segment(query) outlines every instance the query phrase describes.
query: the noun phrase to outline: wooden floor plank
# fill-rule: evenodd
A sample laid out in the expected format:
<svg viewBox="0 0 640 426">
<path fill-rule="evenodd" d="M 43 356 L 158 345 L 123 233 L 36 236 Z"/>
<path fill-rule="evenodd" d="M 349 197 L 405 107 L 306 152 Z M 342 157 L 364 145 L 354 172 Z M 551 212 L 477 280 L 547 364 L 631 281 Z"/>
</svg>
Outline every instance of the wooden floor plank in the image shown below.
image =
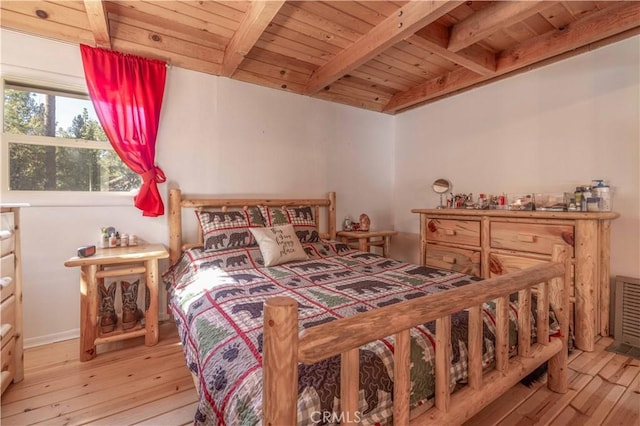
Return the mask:
<svg viewBox="0 0 640 426">
<path fill-rule="evenodd" d="M 515 410 L 517 406 L 536 392 L 540 388 L 546 385 L 541 381 L 533 383 L 531 387 L 529 387 L 519 384 L 515 386 L 502 398 L 497 399 L 482 410 L 471 419 L 465 423 L 465 426 L 493 426 L 498 424 Z"/>
<path fill-rule="evenodd" d="M 158 399 L 177 394 L 194 387 L 189 377 L 182 377 L 162 380 L 158 380 L 158 383 L 152 385 L 146 384 L 142 384 L 131 393 L 122 393 L 109 400 L 105 400 L 86 408 L 60 415 L 42 422 L 42 424 L 51 425 L 82 425 L 91 424 L 95 421 L 119 413 L 128 408 L 135 407 L 142 409 L 141 407 Z"/>
<path fill-rule="evenodd" d="M 579 425 L 584 425 L 589 421 L 589 417 L 579 412 L 574 408 L 572 406 L 568 406 L 557 416 L 551 424 L 551 426 L 556 426 Z"/>
<path fill-rule="evenodd" d="M 629 387 L 631 383 L 640 371 L 640 360 L 624 355 L 617 354 L 599 371 L 598 375 L 608 382 L 618 384 L 627 387 Z"/>
<path fill-rule="evenodd" d="M 640 373 L 638 373 L 631 384 L 624 393 L 616 405 L 612 409 L 608 416 L 605 420 L 603 424 L 610 425 L 636 425 L 640 424 Z"/>
<path fill-rule="evenodd" d="M 79 349 L 79 339 L 72 339 L 65 341 L 28 348 L 30 356 L 24 360 L 24 365 L 25 369 L 44 368 L 56 365 L 60 365 L 68 362 L 77 360 Z"/>
<path fill-rule="evenodd" d="M 127 341 L 98 346 L 99 355 L 92 361 L 81 363 L 78 359 L 78 339 L 27 349 L 25 353 L 25 380 L 12 386 L 3 394 L 1 415 L 3 424 L 85 424 L 125 411 L 145 411 L 142 407 L 146 404 L 152 405 L 143 416 L 133 421 L 142 421 L 159 415 L 174 408 L 180 408 L 196 401 L 197 397 L 190 374 L 186 366 L 174 323 L 167 322 L 160 325 L 160 343 L 152 347 L 144 346 L 144 339 L 131 339 Z M 106 424 L 129 424 L 129 420 L 122 422 L 116 417 Z M 193 416 L 183 418 L 187 423 Z"/>
<path fill-rule="evenodd" d="M 187 419 L 192 418 L 198 404 L 196 402 L 184 406 L 161 415 L 136 424 L 137 425 L 153 426 L 164 425 L 172 425 L 181 424 Z"/>
<path fill-rule="evenodd" d="M 8 424 L 28 424 L 34 422 L 51 421 L 56 418 L 72 418 L 75 411 L 84 412 L 87 407 L 91 410 L 91 415 L 98 414 L 94 412 L 101 410 L 105 403 L 111 403 L 115 401 L 120 401 L 121 407 L 117 407 L 120 411 L 126 408 L 126 404 L 133 404 L 147 389 L 158 393 L 152 396 L 160 397 L 164 395 L 160 391 L 160 386 L 171 390 L 175 385 L 173 383 L 185 377 L 182 366 L 161 372 L 155 372 L 151 376 L 140 377 L 135 380 L 126 380 L 120 381 L 113 387 L 109 384 L 103 389 L 87 394 L 81 394 L 82 388 L 75 388 L 56 397 L 56 404 L 41 404 L 40 398 L 38 401 L 39 405 L 11 415 L 3 410 L 3 415 L 9 416 L 2 421 Z M 118 391 L 126 388 L 126 393 Z M 186 382 L 183 386 L 193 383 Z M 133 400 L 126 401 L 132 396 Z"/>
<path fill-rule="evenodd" d="M 580 415 L 580 423 L 574 423 L 573 420 L 570 424 L 593 424 L 597 425 L 602 423 L 618 400 L 622 395 L 626 388 L 603 380 L 600 376 L 595 376 L 584 389 L 581 390 L 573 399 L 570 404 Z M 584 415 L 587 419 L 586 423 L 584 420 Z"/>
<path fill-rule="evenodd" d="M 145 421 L 166 413 L 183 407 L 186 405 L 192 404 L 198 401 L 197 394 L 194 389 L 189 389 L 164 398 L 160 398 L 147 404 L 125 410 L 113 415 L 107 416 L 92 422 L 92 426 L 108 426 L 129 424 L 133 424 Z M 188 422 L 192 421 L 195 413 L 195 407 L 186 418 Z M 180 424 L 178 421 L 171 424 Z"/>
<path fill-rule="evenodd" d="M 99 366 L 91 370 L 82 371 L 74 374 L 66 374 L 62 376 L 48 374 L 43 378 L 38 375 L 34 375 L 34 384 L 30 386 L 25 386 L 14 389 L 3 397 L 3 406 L 8 409 L 21 400 L 25 408 L 37 406 L 37 399 L 47 400 L 51 392 L 65 392 L 71 388 L 82 387 L 81 393 L 89 393 L 95 390 L 103 388 L 107 385 L 116 385 L 124 380 L 124 372 L 138 376 L 145 374 L 144 369 L 158 369 L 162 371 L 166 366 L 178 367 L 184 364 L 184 359 L 181 354 L 172 349 L 168 351 L 161 351 L 139 360 L 126 360 L 121 363 Z"/>
<path fill-rule="evenodd" d="M 181 352 L 181 347 L 177 341 L 170 342 L 172 343 L 161 341 L 158 345 L 151 347 L 144 346 L 144 337 L 137 339 L 131 339 L 131 341 L 138 340 L 138 346 L 115 351 L 107 352 L 88 362 L 79 362 L 77 352 L 74 361 L 67 361 L 53 365 L 41 366 L 34 366 L 30 368 L 25 368 L 25 375 L 28 371 L 30 375 L 30 380 L 18 383 L 11 386 L 11 390 L 18 389 L 44 383 L 45 384 L 51 383 L 58 379 L 77 374 L 79 372 L 93 371 L 100 366 L 105 366 L 114 367 L 127 365 L 134 358 L 154 357 L 157 354 L 167 352 L 172 353 L 176 352 Z M 164 333 L 171 333 L 170 328 Z"/>
<path fill-rule="evenodd" d="M 595 375 L 610 361 L 614 358 L 616 354 L 605 350 L 613 340 L 610 338 L 601 338 L 596 344 L 596 349 L 592 352 L 583 352 L 570 363 L 570 368 L 581 373 L 591 375 Z"/>
<path fill-rule="evenodd" d="M 550 390 L 545 386 L 540 387 L 535 393 L 520 405 L 508 416 L 499 424 L 505 426 L 531 424 L 550 424 L 569 404 L 572 398 L 582 389 L 587 385 L 592 378 L 591 376 L 573 371 L 569 371 L 569 391 L 564 394 L 559 394 Z"/>
</svg>

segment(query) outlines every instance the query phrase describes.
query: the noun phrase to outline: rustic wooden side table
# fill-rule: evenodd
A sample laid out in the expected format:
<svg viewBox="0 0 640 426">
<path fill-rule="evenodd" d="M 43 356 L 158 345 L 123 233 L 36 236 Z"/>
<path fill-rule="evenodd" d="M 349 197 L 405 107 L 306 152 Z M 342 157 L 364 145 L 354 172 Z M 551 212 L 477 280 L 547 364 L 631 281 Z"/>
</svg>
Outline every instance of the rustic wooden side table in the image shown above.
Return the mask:
<svg viewBox="0 0 640 426">
<path fill-rule="evenodd" d="M 81 297 L 80 340 L 80 361 L 88 361 L 96 357 L 96 345 L 108 343 L 140 336 L 145 336 L 145 346 L 152 346 L 157 344 L 159 335 L 158 324 L 158 260 L 169 256 L 165 246 L 161 244 L 144 245 L 102 249 L 97 249 L 96 254 L 90 257 L 72 257 L 63 264 L 68 267 L 81 267 L 80 288 Z M 145 283 L 149 290 L 150 300 L 148 309 L 145 313 L 145 327 L 139 325 L 129 330 L 123 330 L 119 322 L 115 331 L 101 335 L 98 328 L 99 300 L 98 284 L 106 278 L 122 276 L 134 274 L 144 274 Z"/>
<path fill-rule="evenodd" d="M 397 234 L 397 231 L 389 230 L 382 230 L 378 231 L 340 231 L 336 234 L 344 243 L 348 244 L 357 239 L 358 246 L 352 246 L 362 251 L 369 251 L 371 247 L 377 246 L 382 247 L 383 255 L 384 257 L 388 257 L 390 252 L 390 241 L 392 236 Z"/>
</svg>

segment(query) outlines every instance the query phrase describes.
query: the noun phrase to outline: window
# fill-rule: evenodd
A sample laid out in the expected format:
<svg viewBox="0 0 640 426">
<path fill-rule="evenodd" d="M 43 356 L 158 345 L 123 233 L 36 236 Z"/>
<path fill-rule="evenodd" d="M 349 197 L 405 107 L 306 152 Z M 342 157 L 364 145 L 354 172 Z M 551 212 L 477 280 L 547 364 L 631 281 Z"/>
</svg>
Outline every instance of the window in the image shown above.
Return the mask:
<svg viewBox="0 0 640 426">
<path fill-rule="evenodd" d="M 140 187 L 140 177 L 126 166 L 119 158 L 108 141 L 87 95 L 5 81 L 4 86 L 2 156 L 9 160 L 5 164 L 6 183 L 2 191 L 70 191 L 93 192 L 128 192 Z"/>
</svg>

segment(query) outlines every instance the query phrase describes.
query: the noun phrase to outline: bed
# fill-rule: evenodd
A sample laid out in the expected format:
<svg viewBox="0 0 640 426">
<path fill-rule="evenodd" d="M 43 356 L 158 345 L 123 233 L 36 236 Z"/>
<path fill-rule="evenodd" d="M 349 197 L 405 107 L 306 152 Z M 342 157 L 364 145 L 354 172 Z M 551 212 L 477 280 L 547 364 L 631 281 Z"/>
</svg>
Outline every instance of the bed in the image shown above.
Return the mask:
<svg viewBox="0 0 640 426">
<path fill-rule="evenodd" d="M 194 419 L 196 424 L 261 424 L 270 425 L 317 424 L 461 424 L 542 364 L 548 362 L 548 387 L 557 392 L 567 392 L 567 351 L 569 328 L 569 266 L 564 246 L 555 248 L 553 262 L 494 279 L 482 280 L 467 275 L 409 264 L 353 249 L 335 240 L 335 193 L 324 199 L 230 199 L 185 197 L 176 189 L 170 191 L 170 268 L 163 277 L 169 291 L 171 309 L 181 337 L 187 363 L 201 398 Z M 303 255 L 293 260 L 274 261 L 266 243 L 284 242 L 287 249 L 291 240 L 299 242 Z M 192 242 L 183 241 L 183 218 L 190 220 L 198 219 L 198 237 Z M 274 233 L 273 242 L 261 238 Z"/>
</svg>

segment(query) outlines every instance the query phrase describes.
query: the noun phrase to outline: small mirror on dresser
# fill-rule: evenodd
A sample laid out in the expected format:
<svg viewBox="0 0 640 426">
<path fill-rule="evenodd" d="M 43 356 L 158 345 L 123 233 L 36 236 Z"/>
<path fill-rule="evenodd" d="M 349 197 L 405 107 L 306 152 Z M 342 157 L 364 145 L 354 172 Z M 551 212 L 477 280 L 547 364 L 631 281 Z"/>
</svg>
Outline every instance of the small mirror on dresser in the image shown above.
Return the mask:
<svg viewBox="0 0 640 426">
<path fill-rule="evenodd" d="M 451 182 L 447 179 L 443 178 L 439 178 L 434 181 L 432 185 L 432 190 L 440 195 L 440 205 L 436 208 L 441 209 L 446 208 L 443 204 L 443 194 L 448 192 L 451 190 L 452 186 Z"/>
</svg>

